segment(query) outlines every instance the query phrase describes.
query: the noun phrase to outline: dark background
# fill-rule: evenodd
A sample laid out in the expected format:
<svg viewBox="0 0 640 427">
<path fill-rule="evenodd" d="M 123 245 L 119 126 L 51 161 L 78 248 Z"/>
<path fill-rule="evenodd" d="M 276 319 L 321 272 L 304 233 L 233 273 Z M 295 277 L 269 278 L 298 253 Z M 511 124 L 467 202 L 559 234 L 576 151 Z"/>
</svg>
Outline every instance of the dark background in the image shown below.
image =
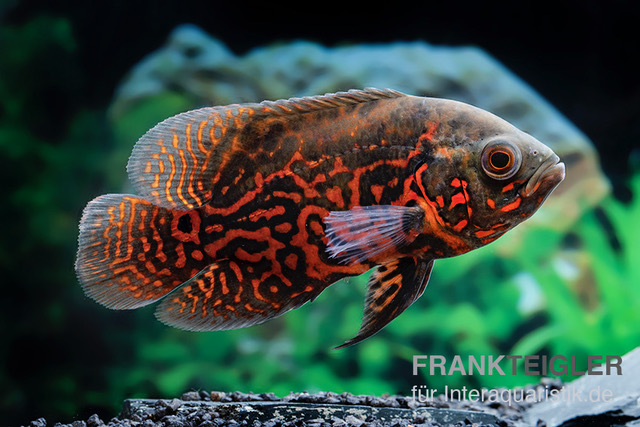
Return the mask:
<svg viewBox="0 0 640 427">
<path fill-rule="evenodd" d="M 170 31 L 180 23 L 194 23 L 221 40 L 235 52 L 241 54 L 255 47 L 275 42 L 296 39 L 309 39 L 329 46 L 350 43 L 426 40 L 429 44 L 474 45 L 484 48 L 537 90 L 589 136 L 600 150 L 604 169 L 617 183 L 628 170 L 626 160 L 631 150 L 640 146 L 640 84 L 638 76 L 640 10 L 633 1 L 473 2 L 432 1 L 368 4 L 368 7 L 343 9 L 345 5 L 299 3 L 296 7 L 281 8 L 272 2 L 263 3 L 222 2 L 121 1 L 97 2 L 29 0 L 18 2 L 6 12 L 5 23 L 20 23 L 37 13 L 49 13 L 69 17 L 79 46 L 78 58 L 85 73 L 77 81 L 79 97 L 67 98 L 73 105 L 56 104 L 51 112 L 63 122 L 69 111 L 80 106 L 104 106 L 110 101 L 114 88 L 126 72 L 145 55 L 162 45 Z M 617 194 L 624 198 L 624 189 L 616 186 Z"/>
<path fill-rule="evenodd" d="M 44 49 L 24 67 L 16 67 L 11 76 L 0 74 L 17 86 L 10 89 L 24 95 L 24 111 L 20 117 L 28 124 L 30 134 L 55 150 L 63 144 L 67 135 L 74 135 L 73 119 L 84 111 L 103 112 L 110 103 L 116 87 L 127 72 L 146 55 L 163 45 L 168 34 L 179 24 L 194 23 L 221 40 L 238 55 L 257 46 L 303 38 L 329 46 L 357 43 L 424 40 L 433 44 L 478 46 L 489 52 L 548 99 L 594 142 L 601 156 L 603 168 L 614 184 L 614 195 L 626 202 L 632 196 L 624 182 L 631 173 L 630 158 L 638 163 L 640 128 L 640 87 L 637 61 L 640 51 L 640 12 L 635 3 L 616 0 L 603 1 L 509 2 L 501 3 L 440 1 L 367 3 L 367 7 L 346 9 L 344 5 L 302 2 L 286 10 L 272 3 L 221 2 L 115 1 L 37 1 L 0 2 L 0 23 L 4 26 L 22 26 L 41 14 L 68 18 L 76 45 L 72 50 Z M 0 299 L 0 332 L 9 338 L 2 345 L 3 376 L 10 383 L 0 385 L 0 412 L 8 411 L 8 421 L 19 424 L 43 415 L 74 414 L 74 407 L 58 408 L 71 399 L 54 395 L 50 388 L 40 387 L 40 380 L 78 368 L 75 378 L 83 384 L 90 382 L 99 388 L 104 375 L 118 375 L 91 371 L 93 364 L 99 365 L 101 360 L 117 360 L 122 367 L 133 353 L 127 348 L 104 348 L 104 343 L 93 336 L 101 323 L 117 321 L 112 329 L 126 335 L 129 319 L 100 311 L 68 310 L 66 303 L 85 298 L 71 285 L 61 290 L 33 283 L 68 283 L 73 276 L 72 264 L 75 253 L 72 234 L 88 196 L 103 186 L 101 170 L 82 170 L 83 141 L 78 138 L 79 163 L 48 177 L 45 162 L 22 153 L 19 161 L 0 158 L 0 179 L 10 201 L 0 214 L 3 227 L 1 242 L 2 295 Z M 107 120 L 95 119 L 96 128 L 85 133 L 98 139 L 92 142 L 106 153 L 110 149 L 107 135 L 100 137 Z M 55 209 L 65 212 L 68 224 L 48 223 L 47 215 L 38 216 L 37 209 Z M 57 188 L 59 199 L 39 201 L 37 192 L 30 196 L 42 183 Z M 2 56 L 8 47 L 0 42 L 0 59 L 5 64 L 13 59 Z M 74 389 L 64 380 L 60 380 L 60 389 Z M 63 301 L 53 309 L 48 301 Z M 20 197 L 10 194 L 23 188 Z"/>
</svg>

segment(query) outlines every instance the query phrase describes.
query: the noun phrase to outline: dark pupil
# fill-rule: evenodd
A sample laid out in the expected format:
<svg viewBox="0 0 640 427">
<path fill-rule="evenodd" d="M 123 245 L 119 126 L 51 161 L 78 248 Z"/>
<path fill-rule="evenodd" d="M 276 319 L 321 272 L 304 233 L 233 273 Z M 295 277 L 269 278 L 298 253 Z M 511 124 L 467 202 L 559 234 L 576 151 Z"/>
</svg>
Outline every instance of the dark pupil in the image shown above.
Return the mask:
<svg viewBox="0 0 640 427">
<path fill-rule="evenodd" d="M 502 169 L 508 166 L 510 159 L 509 155 L 507 153 L 500 151 L 493 153 L 490 158 L 491 162 L 491 165 L 496 169 Z"/>
</svg>

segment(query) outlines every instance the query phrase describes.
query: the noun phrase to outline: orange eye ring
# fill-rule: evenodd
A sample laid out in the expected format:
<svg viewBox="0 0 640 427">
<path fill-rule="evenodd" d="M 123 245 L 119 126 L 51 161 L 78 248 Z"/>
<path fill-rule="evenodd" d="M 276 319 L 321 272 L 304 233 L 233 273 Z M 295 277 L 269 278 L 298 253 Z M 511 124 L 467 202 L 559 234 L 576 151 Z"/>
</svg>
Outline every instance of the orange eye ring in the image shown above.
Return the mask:
<svg viewBox="0 0 640 427">
<path fill-rule="evenodd" d="M 499 180 L 504 180 L 510 178 L 516 174 L 520 168 L 522 159 L 519 149 L 513 144 L 509 142 L 500 140 L 489 143 L 484 149 L 482 155 L 482 167 L 485 173 L 490 177 Z"/>
</svg>

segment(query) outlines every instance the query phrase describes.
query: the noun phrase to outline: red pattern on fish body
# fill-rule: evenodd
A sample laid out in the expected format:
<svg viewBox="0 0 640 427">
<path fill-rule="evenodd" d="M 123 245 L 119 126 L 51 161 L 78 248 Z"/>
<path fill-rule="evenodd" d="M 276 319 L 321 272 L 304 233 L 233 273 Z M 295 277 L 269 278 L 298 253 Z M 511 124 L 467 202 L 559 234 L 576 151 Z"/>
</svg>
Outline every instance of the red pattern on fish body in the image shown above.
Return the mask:
<svg viewBox="0 0 640 427">
<path fill-rule="evenodd" d="M 76 269 L 88 295 L 111 308 L 134 308 L 162 299 L 156 313 L 161 321 L 186 329 L 207 330 L 235 328 L 262 322 L 315 298 L 324 288 L 344 277 L 357 275 L 379 265 L 370 282 L 362 330 L 348 345 L 372 335 L 399 314 L 424 291 L 434 259 L 462 254 L 498 237 L 534 212 L 562 178 L 558 170 L 537 172 L 552 154 L 548 148 L 488 112 L 454 101 L 408 96 L 395 91 L 371 89 L 316 97 L 200 109 L 184 113 L 160 123 L 138 141 L 127 169 L 140 196 L 103 195 L 87 205 L 80 227 L 79 251 Z M 521 170 L 508 183 L 498 175 L 505 168 L 498 154 L 487 175 L 485 153 L 495 145 L 505 152 L 514 144 Z M 521 196 L 525 184 L 537 178 L 532 197 Z M 537 160 L 523 155 L 529 146 L 536 146 Z M 504 149 L 499 137 L 510 141 Z"/>
</svg>

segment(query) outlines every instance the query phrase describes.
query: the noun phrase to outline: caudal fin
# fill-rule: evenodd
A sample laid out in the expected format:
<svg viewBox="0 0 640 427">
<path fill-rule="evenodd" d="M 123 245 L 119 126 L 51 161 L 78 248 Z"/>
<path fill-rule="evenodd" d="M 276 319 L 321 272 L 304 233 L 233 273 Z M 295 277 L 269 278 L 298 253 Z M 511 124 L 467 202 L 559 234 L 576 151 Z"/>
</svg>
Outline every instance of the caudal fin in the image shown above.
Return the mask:
<svg viewBox="0 0 640 427">
<path fill-rule="evenodd" d="M 200 261 L 184 254 L 199 243 L 197 233 L 199 227 L 197 211 L 176 211 L 156 206 L 148 201 L 132 195 L 108 194 L 94 199 L 85 208 L 80 224 L 78 255 L 75 266 L 76 272 L 86 294 L 98 302 L 112 309 L 130 309 L 143 306 L 158 300 L 194 275 L 206 265 L 200 251 Z"/>
</svg>

